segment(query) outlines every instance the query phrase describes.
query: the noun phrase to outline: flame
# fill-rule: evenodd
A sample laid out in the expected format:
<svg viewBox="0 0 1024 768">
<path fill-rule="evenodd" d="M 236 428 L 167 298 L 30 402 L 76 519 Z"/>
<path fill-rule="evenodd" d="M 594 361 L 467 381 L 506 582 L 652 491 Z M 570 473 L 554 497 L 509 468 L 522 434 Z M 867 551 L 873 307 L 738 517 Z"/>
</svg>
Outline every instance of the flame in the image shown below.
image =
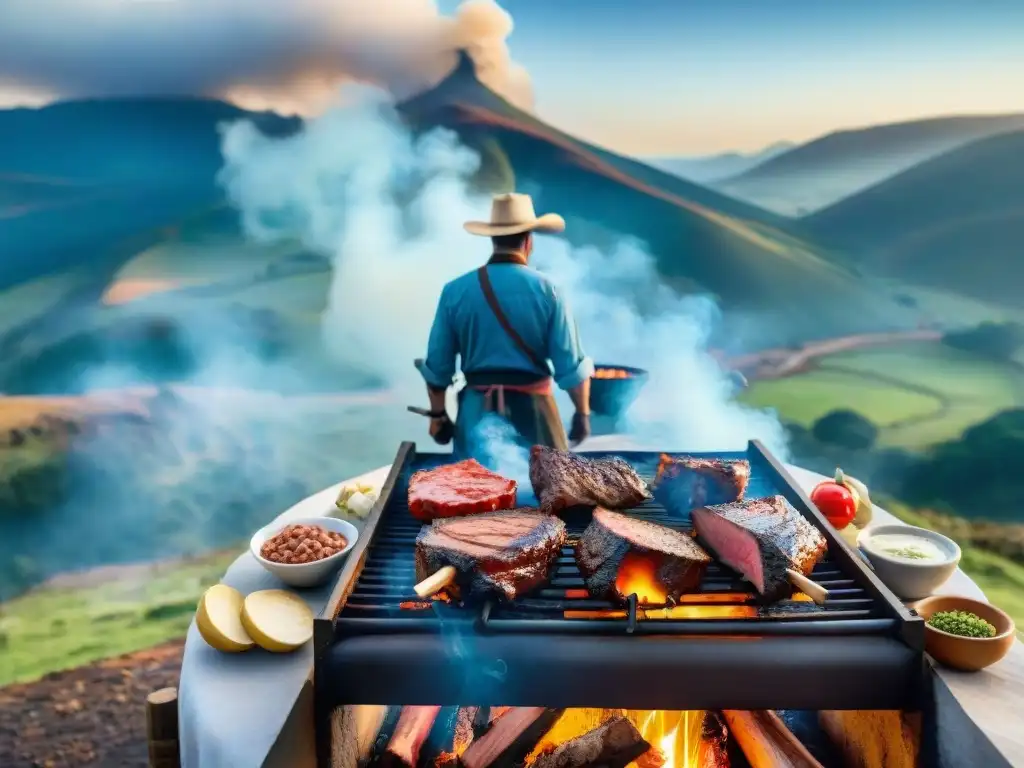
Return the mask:
<svg viewBox="0 0 1024 768">
<path fill-rule="evenodd" d="M 626 555 L 619 567 L 615 584 L 616 591 L 622 595 L 636 594 L 639 602 L 643 604 L 664 605 L 667 601 L 667 592 L 657 577 L 657 561 L 652 557 L 636 554 L 631 552 Z"/>
<path fill-rule="evenodd" d="M 758 607 L 751 605 L 678 605 L 662 608 L 646 608 L 638 611 L 638 619 L 701 619 L 705 620 L 754 618 L 758 616 Z M 626 610 L 567 610 L 563 612 L 564 619 L 626 619 L 628 614 Z"/>
<path fill-rule="evenodd" d="M 616 710 L 593 708 L 567 709 L 526 758 L 525 765 L 530 767 L 539 755 L 548 752 L 558 745 L 583 735 L 615 715 L 623 715 L 633 723 L 647 742 L 651 745 L 651 749 L 626 768 L 697 768 L 704 717 L 704 711 Z"/>
<path fill-rule="evenodd" d="M 759 614 L 756 606 L 750 605 L 678 605 L 659 609 L 645 609 L 639 612 L 642 619 L 730 619 L 753 618 Z"/>
<path fill-rule="evenodd" d="M 665 765 L 671 767 L 676 766 L 676 753 L 675 749 L 678 733 L 678 726 L 670 731 L 660 740 L 659 745 L 665 760 Z"/>
</svg>

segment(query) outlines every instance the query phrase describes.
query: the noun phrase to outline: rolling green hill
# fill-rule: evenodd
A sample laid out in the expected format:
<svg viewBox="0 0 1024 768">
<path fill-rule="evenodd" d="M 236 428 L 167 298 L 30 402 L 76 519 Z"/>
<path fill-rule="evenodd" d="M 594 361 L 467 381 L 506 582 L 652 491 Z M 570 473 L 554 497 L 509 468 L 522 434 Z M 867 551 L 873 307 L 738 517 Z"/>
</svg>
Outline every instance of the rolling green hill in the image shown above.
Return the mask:
<svg viewBox="0 0 1024 768">
<path fill-rule="evenodd" d="M 786 214 L 797 215 L 816 210 L 842 199 L 929 159 L 980 138 L 1024 127 L 1024 113 L 1007 115 L 945 117 L 837 131 L 783 153 L 735 177 L 718 182 L 715 187 L 729 194 Z"/>
<path fill-rule="evenodd" d="M 811 235 L 849 254 L 857 262 L 881 274 L 914 283 L 949 290 L 1018 307 L 1024 306 L 1020 285 L 1024 285 L 1024 131 L 1016 131 L 978 140 L 928 161 L 802 220 Z"/>
</svg>

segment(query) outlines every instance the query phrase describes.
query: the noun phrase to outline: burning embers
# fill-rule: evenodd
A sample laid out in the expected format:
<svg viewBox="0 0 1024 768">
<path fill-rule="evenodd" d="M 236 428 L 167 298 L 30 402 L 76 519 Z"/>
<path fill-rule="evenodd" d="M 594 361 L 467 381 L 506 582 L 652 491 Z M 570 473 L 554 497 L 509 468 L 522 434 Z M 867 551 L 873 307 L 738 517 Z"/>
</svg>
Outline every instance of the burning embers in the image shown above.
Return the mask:
<svg viewBox="0 0 1024 768">
<path fill-rule="evenodd" d="M 336 710 L 332 725 L 332 768 L 355 768 L 362 765 L 383 768 L 557 768 L 728 768 L 729 762 L 726 751 L 727 731 L 723 718 L 714 712 L 692 711 L 681 712 L 607 709 L 555 709 L 540 707 L 347 707 Z"/>
</svg>

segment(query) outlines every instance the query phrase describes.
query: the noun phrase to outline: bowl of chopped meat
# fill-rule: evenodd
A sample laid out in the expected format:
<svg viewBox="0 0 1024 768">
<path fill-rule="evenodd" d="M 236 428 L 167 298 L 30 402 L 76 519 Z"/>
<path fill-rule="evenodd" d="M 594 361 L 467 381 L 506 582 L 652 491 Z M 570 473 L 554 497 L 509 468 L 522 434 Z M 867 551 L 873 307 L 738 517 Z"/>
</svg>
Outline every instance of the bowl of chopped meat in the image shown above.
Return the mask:
<svg viewBox="0 0 1024 768">
<path fill-rule="evenodd" d="M 635 400 L 648 380 L 648 372 L 642 369 L 619 365 L 597 364 L 591 383 L 590 403 L 592 412 L 604 416 L 619 417 L 623 415 Z"/>
<path fill-rule="evenodd" d="M 344 520 L 328 517 L 309 517 L 282 523 L 278 521 L 262 528 L 254 534 L 250 542 L 250 549 L 253 556 L 263 567 L 289 585 L 296 587 L 312 587 L 323 583 L 331 577 L 356 543 L 359 533 L 355 526 Z"/>
</svg>

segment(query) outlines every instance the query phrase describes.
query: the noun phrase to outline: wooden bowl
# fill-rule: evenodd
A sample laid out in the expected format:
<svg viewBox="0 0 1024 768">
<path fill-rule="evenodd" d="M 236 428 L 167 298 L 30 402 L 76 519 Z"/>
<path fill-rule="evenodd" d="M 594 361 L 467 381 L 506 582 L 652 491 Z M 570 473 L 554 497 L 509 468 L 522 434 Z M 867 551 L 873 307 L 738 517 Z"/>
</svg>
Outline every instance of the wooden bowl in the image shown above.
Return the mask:
<svg viewBox="0 0 1024 768">
<path fill-rule="evenodd" d="M 926 622 L 936 613 L 956 610 L 970 612 L 987 621 L 995 627 L 996 635 L 990 638 L 971 638 L 958 636 L 936 629 L 926 623 L 926 650 L 935 660 L 948 667 L 964 671 L 978 671 L 1000 661 L 1010 650 L 1016 640 L 1015 623 L 1006 613 L 988 603 L 964 597 L 954 596 L 932 596 L 917 602 L 913 607 Z"/>
</svg>

